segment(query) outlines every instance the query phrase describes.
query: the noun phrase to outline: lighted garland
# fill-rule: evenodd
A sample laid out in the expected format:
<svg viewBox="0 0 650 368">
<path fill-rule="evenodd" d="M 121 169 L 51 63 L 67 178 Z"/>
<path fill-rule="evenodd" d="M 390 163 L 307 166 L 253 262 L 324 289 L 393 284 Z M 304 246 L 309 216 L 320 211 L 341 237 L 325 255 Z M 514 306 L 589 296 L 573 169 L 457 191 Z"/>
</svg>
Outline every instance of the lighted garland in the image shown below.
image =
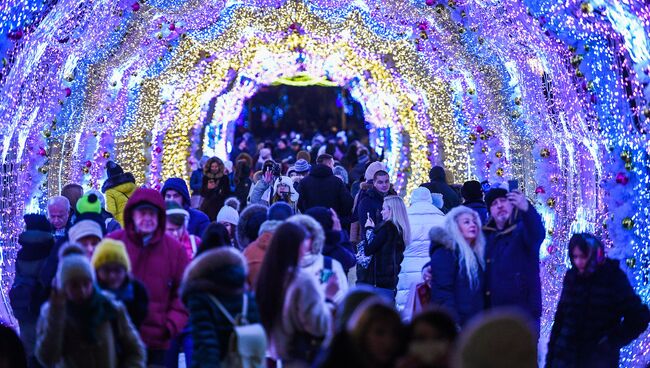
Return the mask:
<svg viewBox="0 0 650 368">
<path fill-rule="evenodd" d="M 213 119 L 231 117 L 260 82 L 273 83 L 272 77 L 255 78 L 265 67 L 248 48 L 271 47 L 270 57 L 304 57 L 303 65 L 314 77 L 325 78 L 323 71 L 345 69 L 327 79 L 349 88 L 353 97 L 362 103 L 378 145 L 390 146 L 391 174 L 400 186 L 408 179 L 407 192 L 426 179 L 427 160 L 448 166 L 457 182 L 473 176 L 493 180 L 517 176 L 544 217 L 549 233 L 543 247 L 544 333 L 548 332 L 563 270 L 566 241 L 573 231 L 595 231 L 609 237 L 610 255 L 623 259 L 644 301 L 650 301 L 649 235 L 648 142 L 646 138 L 650 110 L 646 97 L 650 92 L 648 41 L 650 10 L 636 2 L 582 1 L 373 1 L 258 1 L 206 3 L 202 1 L 152 0 L 143 5 L 135 1 L 85 3 L 78 8 L 73 1 L 60 0 L 54 9 L 20 0 L 11 8 L 24 9 L 34 22 L 19 17 L 9 34 L 12 45 L 2 66 L 2 142 L 2 161 L 11 168 L 12 184 L 3 191 L 0 219 L 4 231 L 0 238 L 5 249 L 2 286 L 5 292 L 12 277 L 12 263 L 23 210 L 42 208 L 46 193 L 56 193 L 70 180 L 95 188 L 103 182 L 105 160 L 114 158 L 139 177 L 137 181 L 157 187 L 165 177 L 189 174 L 188 158 L 199 150 L 207 103 L 214 97 L 221 108 L 208 124 L 220 129 L 219 148 L 229 134 L 228 123 Z M 623 365 L 643 366 L 650 339 L 646 335 L 627 351 Z M 330 68 L 316 62 L 328 58 L 321 51 L 345 41 L 351 46 Z M 268 68 L 299 72 L 290 62 Z M 402 123 L 407 136 L 400 136 L 400 129 L 377 128 Z M 491 137 L 470 139 L 479 127 Z M 251 81 L 250 89 L 228 85 Z M 357 66 L 344 69 L 356 59 Z"/>
</svg>

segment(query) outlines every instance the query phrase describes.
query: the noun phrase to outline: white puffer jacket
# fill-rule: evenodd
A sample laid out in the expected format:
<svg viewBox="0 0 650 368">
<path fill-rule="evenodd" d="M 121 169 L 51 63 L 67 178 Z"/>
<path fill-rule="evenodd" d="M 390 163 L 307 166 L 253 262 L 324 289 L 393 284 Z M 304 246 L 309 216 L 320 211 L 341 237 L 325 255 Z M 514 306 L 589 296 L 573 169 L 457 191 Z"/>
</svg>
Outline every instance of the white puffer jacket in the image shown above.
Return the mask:
<svg viewBox="0 0 650 368">
<path fill-rule="evenodd" d="M 435 226 L 444 226 L 444 215 L 441 210 L 434 206 L 430 201 L 421 201 L 413 202 L 416 199 L 414 195 L 412 199 L 412 204 L 407 210 L 411 231 L 411 243 L 406 246 L 399 276 L 397 288 L 396 302 L 398 310 L 402 310 L 406 304 L 410 287 L 412 283 L 417 283 L 422 282 L 421 269 L 429 260 L 429 250 L 430 244 L 429 235 L 429 230 Z"/>
</svg>

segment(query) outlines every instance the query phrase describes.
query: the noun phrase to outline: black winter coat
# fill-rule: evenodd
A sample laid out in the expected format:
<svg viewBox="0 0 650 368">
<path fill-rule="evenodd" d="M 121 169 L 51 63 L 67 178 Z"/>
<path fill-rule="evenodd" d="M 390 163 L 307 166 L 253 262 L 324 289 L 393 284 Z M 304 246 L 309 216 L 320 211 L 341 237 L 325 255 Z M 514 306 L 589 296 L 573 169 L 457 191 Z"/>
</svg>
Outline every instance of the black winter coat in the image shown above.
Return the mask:
<svg viewBox="0 0 650 368">
<path fill-rule="evenodd" d="M 446 213 L 450 211 L 453 208 L 461 205 L 461 200 L 456 191 L 444 181 L 437 180 L 422 184 L 421 187 L 425 187 L 432 193 L 439 193 L 443 195 L 444 207 L 442 210 Z"/>
<path fill-rule="evenodd" d="M 502 231 L 497 230 L 493 220 L 483 227 L 486 240 L 486 307 L 512 306 L 521 308 L 537 321 L 538 329 L 542 310 L 540 273 L 539 260 L 539 249 L 545 237 L 545 229 L 541 217 L 531 204 L 526 212 L 515 210 L 511 220 Z"/>
<path fill-rule="evenodd" d="M 364 249 L 366 256 L 373 256 L 366 270 L 358 266 L 357 270 L 358 282 L 368 284 L 373 286 L 392 290 L 396 290 L 397 284 L 405 247 L 404 241 L 397 226 L 391 221 L 386 221 L 373 230 Z M 368 227 L 367 231 L 372 229 Z"/>
<path fill-rule="evenodd" d="M 19 244 L 23 247 L 18 251 L 15 266 L 15 276 L 13 284 L 9 292 L 10 301 L 14 315 L 19 321 L 37 321 L 39 316 L 41 306 L 49 297 L 53 275 L 51 267 L 47 267 L 48 262 L 52 262 L 50 256 L 56 249 L 52 233 L 34 230 L 28 230 L 19 235 Z"/>
<path fill-rule="evenodd" d="M 484 271 L 479 265 L 478 280 L 478 284 L 473 287 L 470 286 L 470 282 L 464 264 L 459 264 L 459 254 L 457 250 L 453 250 L 443 246 L 437 245 L 432 248 L 431 259 L 431 269 L 432 273 L 431 284 L 431 303 L 437 305 L 445 307 L 452 315 L 457 324 L 462 327 L 473 317 L 479 313 L 484 309 Z"/>
<path fill-rule="evenodd" d="M 320 164 L 313 167 L 309 175 L 301 180 L 299 190 L 298 208 L 303 213 L 310 208 L 320 206 L 334 209 L 340 218 L 350 218 L 353 203 L 353 199 L 349 191 L 343 182 L 333 174 L 332 169 L 324 165 Z"/>
<path fill-rule="evenodd" d="M 617 261 L 607 260 L 590 275 L 581 276 L 576 269 L 569 270 L 564 277 L 562 292 L 551 333 L 545 367 L 560 368 L 566 367 L 577 368 L 614 368 L 619 366 L 619 350 L 636 338 L 646 329 L 650 320 L 650 313 L 647 306 L 643 304 L 632 288 L 625 274 L 620 269 Z"/>
<path fill-rule="evenodd" d="M 354 220 L 358 221 L 361 226 L 365 226 L 368 213 L 375 224 L 380 223 L 382 218 L 381 213 L 383 205 L 384 196 L 373 187 L 369 189 L 360 191 Z"/>
<path fill-rule="evenodd" d="M 213 189 L 208 189 L 207 186 L 208 177 L 204 176 L 203 179 L 203 186 L 201 192 L 203 199 L 199 210 L 206 214 L 212 222 L 216 219 L 218 213 L 223 206 L 226 199 L 231 196 L 230 184 L 228 176 L 223 176 L 218 179 L 217 187 Z"/>
</svg>

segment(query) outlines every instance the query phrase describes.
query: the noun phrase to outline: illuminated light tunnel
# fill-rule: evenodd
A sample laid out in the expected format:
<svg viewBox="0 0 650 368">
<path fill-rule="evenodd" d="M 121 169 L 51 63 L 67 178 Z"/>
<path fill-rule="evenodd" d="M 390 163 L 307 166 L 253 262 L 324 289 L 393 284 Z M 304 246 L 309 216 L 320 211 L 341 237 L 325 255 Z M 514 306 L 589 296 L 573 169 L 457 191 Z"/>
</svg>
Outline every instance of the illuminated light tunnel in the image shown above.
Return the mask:
<svg viewBox="0 0 650 368">
<path fill-rule="evenodd" d="M 649 154 L 650 8 L 641 1 L 588 0 L 580 1 L 538 0 L 312 0 L 146 0 L 49 1 L 9 0 L 8 12 L 0 13 L 2 65 L 0 105 L 0 161 L 0 233 L 3 302 L 0 317 L 11 316 L 6 293 L 13 279 L 13 264 L 24 213 L 42 211 L 47 198 L 69 182 L 81 183 L 87 188 L 98 188 L 105 177 L 105 163 L 111 158 L 136 175 L 138 184 L 157 188 L 169 176 L 188 177 L 198 151 L 224 156 L 232 143 L 233 123 L 250 97 L 263 86 L 278 84 L 344 86 L 363 108 L 374 147 L 386 150 L 385 160 L 398 190 L 405 196 L 425 180 L 432 163 L 446 166 L 455 183 L 474 178 L 496 182 L 517 178 L 544 218 L 548 233 L 541 252 L 544 307 L 542 336 L 548 336 L 566 265 L 566 245 L 572 232 L 592 231 L 606 239 L 610 257 L 619 259 L 645 304 L 650 302 L 650 213 Z M 622 366 L 646 366 L 650 343 L 647 331 L 623 353 Z M 210 103 L 215 107 L 211 120 L 206 120 Z"/>
</svg>

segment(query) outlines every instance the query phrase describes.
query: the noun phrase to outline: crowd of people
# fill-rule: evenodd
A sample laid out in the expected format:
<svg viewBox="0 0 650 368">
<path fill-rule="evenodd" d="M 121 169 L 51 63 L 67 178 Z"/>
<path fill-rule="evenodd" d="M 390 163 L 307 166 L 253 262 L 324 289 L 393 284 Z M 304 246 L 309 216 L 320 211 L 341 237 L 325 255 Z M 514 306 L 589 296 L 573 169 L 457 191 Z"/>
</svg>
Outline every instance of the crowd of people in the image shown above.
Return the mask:
<svg viewBox="0 0 650 368">
<path fill-rule="evenodd" d="M 14 367 L 179 367 L 179 361 L 193 367 L 484 367 L 536 367 L 542 310 L 539 249 L 547 233 L 540 215 L 522 192 L 495 186 L 487 191 L 477 180 L 450 186 L 444 168 L 437 166 L 430 170 L 430 180 L 413 191 L 408 202 L 394 190 L 388 170 L 374 150 L 339 133 L 330 137 L 319 135 L 304 143 L 294 133 L 257 144 L 249 134 L 237 140 L 229 157 L 203 158 L 188 183 L 181 178 L 167 178 L 160 191 L 137 186 L 133 175 L 111 160 L 101 192 L 70 183 L 48 201 L 46 214 L 25 214 L 10 301 L 20 329 L 20 340 L 3 326 L 0 360 Z M 607 259 L 602 242 L 591 234 L 575 234 L 567 245 L 571 267 L 566 274 L 545 359 L 547 367 L 618 367 L 619 350 L 647 329 L 650 314 L 615 261 Z"/>
</svg>

